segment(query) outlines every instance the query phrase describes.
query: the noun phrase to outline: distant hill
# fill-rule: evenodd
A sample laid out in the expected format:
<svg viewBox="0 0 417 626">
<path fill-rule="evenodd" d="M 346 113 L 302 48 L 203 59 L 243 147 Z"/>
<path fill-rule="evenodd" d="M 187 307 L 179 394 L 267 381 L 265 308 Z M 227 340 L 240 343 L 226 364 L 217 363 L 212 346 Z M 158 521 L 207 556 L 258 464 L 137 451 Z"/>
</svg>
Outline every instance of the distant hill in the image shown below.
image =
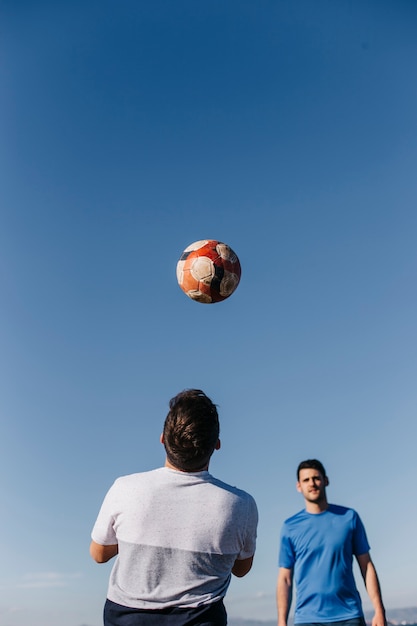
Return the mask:
<svg viewBox="0 0 417 626">
<path fill-rule="evenodd" d="M 398 609 L 387 609 L 387 621 L 394 626 L 400 626 L 404 625 L 417 626 L 417 606 L 413 607 Z M 258 620 L 228 617 L 228 626 L 276 626 L 277 624 L 276 620 Z M 365 613 L 365 618 L 368 623 L 372 620 L 373 613 L 369 611 Z"/>
<path fill-rule="evenodd" d="M 393 624 L 400 624 L 404 623 L 409 624 L 417 624 L 417 606 L 412 607 L 397 609 L 386 609 L 387 617 L 387 621 Z M 372 613 L 367 613 L 365 618 L 372 618 Z"/>
<path fill-rule="evenodd" d="M 417 626 L 417 606 L 413 607 L 398 609 L 387 609 L 387 621 L 394 626 L 400 626 L 404 625 L 411 626 Z M 238 618 L 234 618 L 228 617 L 228 626 L 277 626 L 276 620 L 258 620 Z M 366 621 L 369 623 L 372 619 L 373 613 L 368 611 L 365 614 Z"/>
<path fill-rule="evenodd" d="M 228 626 L 277 626 L 277 620 L 256 620 L 248 619 L 248 620 L 241 618 L 236 618 L 228 617 Z"/>
</svg>

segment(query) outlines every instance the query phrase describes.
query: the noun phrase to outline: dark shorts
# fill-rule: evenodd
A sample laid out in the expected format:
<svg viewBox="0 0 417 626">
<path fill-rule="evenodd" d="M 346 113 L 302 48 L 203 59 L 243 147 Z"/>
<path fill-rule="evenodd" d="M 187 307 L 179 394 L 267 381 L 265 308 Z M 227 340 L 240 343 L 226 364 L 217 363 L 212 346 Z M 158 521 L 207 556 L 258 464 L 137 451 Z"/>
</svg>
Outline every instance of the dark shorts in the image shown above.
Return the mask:
<svg viewBox="0 0 417 626">
<path fill-rule="evenodd" d="M 227 626 L 227 620 L 226 611 L 222 600 L 209 605 L 186 609 L 180 608 L 170 608 L 158 610 L 145 610 L 126 607 L 115 603 L 107 599 L 104 608 L 104 626 L 155 626 L 159 625 L 164 626 Z"/>
<path fill-rule="evenodd" d="M 341 621 L 330 622 L 322 623 L 324 622 L 298 623 L 294 626 L 366 626 L 366 623 L 363 617 L 358 617 L 350 619 Z"/>
</svg>

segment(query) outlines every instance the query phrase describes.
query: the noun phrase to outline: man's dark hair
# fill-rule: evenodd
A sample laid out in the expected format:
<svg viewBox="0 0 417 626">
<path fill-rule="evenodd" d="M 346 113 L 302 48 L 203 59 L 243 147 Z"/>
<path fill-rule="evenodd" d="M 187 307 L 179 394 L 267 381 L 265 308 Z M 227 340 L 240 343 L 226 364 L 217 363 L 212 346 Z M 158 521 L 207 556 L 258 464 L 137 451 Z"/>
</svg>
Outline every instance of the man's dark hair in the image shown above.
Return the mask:
<svg viewBox="0 0 417 626">
<path fill-rule="evenodd" d="M 299 480 L 300 475 L 300 471 L 303 469 L 314 469 L 318 471 L 322 474 L 323 478 L 326 478 L 326 473 L 325 469 L 323 465 L 319 460 L 315 459 L 310 459 L 308 460 L 303 461 L 298 465 L 297 472 L 297 480 Z"/>
<path fill-rule="evenodd" d="M 206 466 L 216 446 L 219 436 L 219 420 L 216 405 L 207 397 L 203 391 L 196 389 L 189 389 L 181 392 L 169 401 L 170 410 L 165 420 L 163 432 L 164 444 L 168 460 L 172 465 L 180 470 L 193 472 L 198 471 Z"/>
</svg>

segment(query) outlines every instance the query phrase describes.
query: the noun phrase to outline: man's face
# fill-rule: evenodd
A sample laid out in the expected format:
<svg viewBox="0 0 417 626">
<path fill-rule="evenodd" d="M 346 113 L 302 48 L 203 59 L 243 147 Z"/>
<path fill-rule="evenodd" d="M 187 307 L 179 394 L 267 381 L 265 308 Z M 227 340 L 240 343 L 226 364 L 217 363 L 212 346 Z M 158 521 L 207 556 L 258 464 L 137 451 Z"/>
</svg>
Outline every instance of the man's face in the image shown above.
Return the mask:
<svg viewBox="0 0 417 626">
<path fill-rule="evenodd" d="M 328 484 L 328 479 L 322 475 L 320 471 L 313 469 L 301 469 L 299 475 L 299 479 L 297 483 L 297 489 L 304 497 L 307 502 L 318 503 L 326 499 L 325 489 Z"/>
</svg>

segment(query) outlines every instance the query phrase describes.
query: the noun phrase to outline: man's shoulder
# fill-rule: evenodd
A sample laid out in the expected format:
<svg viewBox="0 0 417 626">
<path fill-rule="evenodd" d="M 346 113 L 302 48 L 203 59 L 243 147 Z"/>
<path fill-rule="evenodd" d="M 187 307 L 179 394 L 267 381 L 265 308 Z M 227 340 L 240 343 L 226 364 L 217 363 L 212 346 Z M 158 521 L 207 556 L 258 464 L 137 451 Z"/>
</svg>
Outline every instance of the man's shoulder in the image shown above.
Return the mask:
<svg viewBox="0 0 417 626">
<path fill-rule="evenodd" d="M 129 486 L 140 483 L 144 481 L 154 480 L 152 479 L 158 480 L 158 477 L 161 477 L 163 468 L 159 468 L 151 470 L 129 474 L 120 476 L 114 480 L 114 486 Z"/>
<path fill-rule="evenodd" d="M 233 497 L 247 501 L 254 501 L 253 496 L 246 491 L 242 489 L 227 483 L 209 474 L 209 482 L 215 487 L 223 491 L 225 494 L 229 494 Z"/>
<path fill-rule="evenodd" d="M 289 527 L 291 527 L 297 525 L 301 520 L 308 519 L 308 515 L 304 508 L 295 514 L 288 518 L 284 520 L 284 526 Z"/>
<path fill-rule="evenodd" d="M 327 510 L 330 513 L 337 515 L 343 516 L 354 517 L 358 515 L 356 511 L 350 507 L 342 506 L 341 505 L 329 504 Z"/>
</svg>

